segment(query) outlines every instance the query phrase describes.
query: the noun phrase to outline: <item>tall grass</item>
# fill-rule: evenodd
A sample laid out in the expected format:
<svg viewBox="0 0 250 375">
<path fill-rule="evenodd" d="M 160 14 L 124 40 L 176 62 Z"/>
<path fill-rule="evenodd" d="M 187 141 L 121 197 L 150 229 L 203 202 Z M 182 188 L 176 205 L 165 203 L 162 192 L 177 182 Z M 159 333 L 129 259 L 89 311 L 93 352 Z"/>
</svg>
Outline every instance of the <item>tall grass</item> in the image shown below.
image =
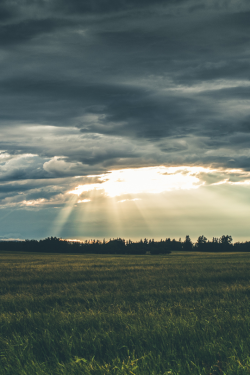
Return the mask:
<svg viewBox="0 0 250 375">
<path fill-rule="evenodd" d="M 0 325 L 1 329 L 0 348 L 0 374 L 6 375 L 57 374 L 145 374 L 156 375 L 177 374 L 181 375 L 190 374 L 195 375 L 224 374 L 229 375 L 250 374 L 250 253 L 224 254 L 174 253 L 167 256 L 115 256 L 65 255 L 0 253 Z"/>
</svg>

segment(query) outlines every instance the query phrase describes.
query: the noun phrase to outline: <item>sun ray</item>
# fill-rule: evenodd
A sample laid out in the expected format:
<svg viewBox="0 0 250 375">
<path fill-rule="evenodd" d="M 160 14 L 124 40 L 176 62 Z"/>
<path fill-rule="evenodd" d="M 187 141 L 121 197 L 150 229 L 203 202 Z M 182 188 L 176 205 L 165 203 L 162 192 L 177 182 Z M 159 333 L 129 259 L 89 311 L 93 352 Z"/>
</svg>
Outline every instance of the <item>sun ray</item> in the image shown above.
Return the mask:
<svg viewBox="0 0 250 375">
<path fill-rule="evenodd" d="M 147 209 L 140 199 L 135 199 L 137 200 L 132 200 L 131 203 L 133 206 L 139 217 L 141 230 L 146 234 L 144 235 L 150 237 L 152 234 L 151 227 L 152 225 L 149 219 L 150 216 L 147 211 L 149 211 Z"/>
<path fill-rule="evenodd" d="M 12 209 L 11 211 L 9 211 L 4 215 L 0 217 L 0 221 L 1 221 L 7 217 L 11 214 L 13 213 Z"/>
<path fill-rule="evenodd" d="M 76 195 L 72 195 L 68 200 L 65 205 L 60 211 L 55 220 L 52 226 L 52 233 L 55 233 L 55 235 L 60 237 L 62 230 L 73 209 L 75 204 L 76 204 L 78 198 Z"/>
<path fill-rule="evenodd" d="M 235 179 L 235 170 L 216 169 L 191 166 L 168 167 L 164 166 L 150 167 L 114 170 L 98 176 L 85 176 L 84 184 L 76 187 L 67 193 L 75 197 L 71 207 L 69 202 L 63 213 L 60 222 L 62 227 L 69 217 L 74 205 L 77 205 L 76 215 L 69 220 L 75 220 L 75 231 L 87 238 L 91 236 L 107 236 L 130 237 L 136 239 L 141 236 L 158 238 L 163 233 L 170 237 L 170 233 L 179 231 L 178 226 L 182 227 L 184 232 L 188 232 L 197 222 L 197 212 L 193 208 L 205 204 L 204 195 L 209 186 L 216 189 L 225 185 L 224 180 L 228 178 L 227 185 L 236 186 Z M 246 178 L 250 178 L 249 174 L 238 169 L 239 181 L 245 184 Z M 202 220 L 206 220 L 201 212 Z M 223 184 L 217 183 L 223 180 Z M 181 236 L 186 235 L 182 231 Z M 84 224 L 84 229 L 80 226 Z"/>
</svg>

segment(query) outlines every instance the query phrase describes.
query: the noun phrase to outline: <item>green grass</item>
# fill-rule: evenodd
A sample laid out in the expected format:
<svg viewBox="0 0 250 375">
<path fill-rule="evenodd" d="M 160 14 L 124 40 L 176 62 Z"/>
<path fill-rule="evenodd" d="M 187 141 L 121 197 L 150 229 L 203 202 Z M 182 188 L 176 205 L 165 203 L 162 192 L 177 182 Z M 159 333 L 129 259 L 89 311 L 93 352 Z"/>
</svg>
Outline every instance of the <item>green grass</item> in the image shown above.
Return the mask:
<svg viewBox="0 0 250 375">
<path fill-rule="evenodd" d="M 167 256 L 108 256 L 0 253 L 0 375 L 65 374 L 135 374 L 162 375 L 170 374 L 183 375 L 187 374 L 198 375 L 220 374 L 233 375 L 250 374 L 250 253 L 207 254 L 191 253 L 173 253 Z"/>
</svg>

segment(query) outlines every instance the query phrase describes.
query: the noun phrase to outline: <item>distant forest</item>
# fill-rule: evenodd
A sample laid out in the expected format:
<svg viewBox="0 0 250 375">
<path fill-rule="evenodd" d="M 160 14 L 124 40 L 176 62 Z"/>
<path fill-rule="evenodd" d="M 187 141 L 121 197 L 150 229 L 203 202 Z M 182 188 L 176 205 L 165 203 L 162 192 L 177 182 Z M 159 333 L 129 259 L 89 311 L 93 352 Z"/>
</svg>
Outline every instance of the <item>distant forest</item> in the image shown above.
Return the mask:
<svg viewBox="0 0 250 375">
<path fill-rule="evenodd" d="M 184 241 L 166 238 L 166 240 L 154 241 L 154 239 L 146 239 L 135 242 L 130 240 L 126 241 L 120 238 L 115 239 L 111 239 L 108 241 L 91 240 L 83 242 L 78 242 L 69 240 L 65 240 L 55 237 L 49 237 L 38 241 L 36 240 L 14 241 L 0 241 L 0 251 L 12 251 L 35 252 L 58 253 L 93 254 L 131 254 L 138 255 L 149 254 L 153 255 L 162 254 L 168 254 L 174 251 L 188 251 L 211 252 L 246 252 L 250 251 L 250 241 L 246 242 L 242 242 L 232 243 L 232 237 L 228 235 L 224 235 L 219 238 L 213 238 L 211 242 L 203 235 L 198 237 L 197 242 L 193 243 L 188 235 L 187 235 Z"/>
</svg>

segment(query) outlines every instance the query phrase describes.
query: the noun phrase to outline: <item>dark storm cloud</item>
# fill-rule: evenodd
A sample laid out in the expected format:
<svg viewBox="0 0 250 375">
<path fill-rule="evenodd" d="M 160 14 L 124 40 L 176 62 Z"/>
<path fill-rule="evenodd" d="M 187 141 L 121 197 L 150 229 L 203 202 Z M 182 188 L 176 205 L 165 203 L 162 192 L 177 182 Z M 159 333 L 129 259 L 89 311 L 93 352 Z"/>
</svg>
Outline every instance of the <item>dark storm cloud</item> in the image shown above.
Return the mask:
<svg viewBox="0 0 250 375">
<path fill-rule="evenodd" d="M 44 1 L 18 1 L 11 0 L 0 3 L 0 149 L 8 153 L 10 159 L 0 159 L 0 181 L 5 182 L 25 180 L 45 180 L 103 173 L 110 168 L 122 168 L 134 166 L 191 164 L 196 165 L 212 165 L 250 169 L 248 140 L 250 127 L 250 79 L 249 57 L 250 6 L 247 1 L 233 2 L 184 0 L 132 1 L 75 1 L 58 0 Z M 30 193 L 30 200 L 45 197 L 46 191 Z M 15 188 L 8 184 L 1 188 L 14 194 Z M 23 154 L 34 155 L 26 160 Z"/>
<path fill-rule="evenodd" d="M 11 19 L 12 14 L 8 9 L 7 10 L 3 4 L 0 4 L 0 22 L 3 21 L 5 21 L 9 19 L 10 17 Z"/>
<path fill-rule="evenodd" d="M 42 81 L 36 80 L 32 81 L 15 79 L 3 81 L 0 90 L 8 95 L 14 92 L 17 97 L 22 93 L 22 97 L 19 101 L 20 111 L 15 114 L 11 113 L 4 99 L 2 103 L 2 116 L 10 120 L 22 114 L 22 121 L 33 122 L 34 110 L 39 120 L 46 124 L 55 124 L 68 126 L 72 124 L 80 128 L 82 132 L 134 136 L 155 139 L 174 134 L 183 133 L 195 126 L 192 114 L 195 101 L 188 97 L 181 97 L 174 95 L 158 95 L 142 88 L 125 85 L 96 85 L 87 83 L 73 84 L 69 82 L 53 81 Z M 99 116 L 99 121 L 91 125 L 83 118 L 77 120 L 77 116 L 92 114 Z M 205 109 L 201 109 L 197 113 L 196 122 L 206 113 Z M 32 102 L 34 94 L 41 101 Z M 85 103 L 85 108 L 81 108 L 81 103 Z M 66 100 L 68 106 L 63 106 Z M 152 127 L 153 122 L 158 127 Z M 57 102 L 52 101 L 56 96 Z"/>
<path fill-rule="evenodd" d="M 27 20 L 13 24 L 1 25 L 0 28 L 0 46 L 7 47 L 13 44 L 17 44 L 25 42 L 41 34 L 50 33 L 54 31 L 60 27 L 67 26 L 69 23 L 62 20 L 54 19 L 39 19 L 35 20 Z"/>
<path fill-rule="evenodd" d="M 152 7 L 152 0 L 125 0 L 101 0 L 89 0 L 85 1 L 77 0 L 73 0 L 69 2 L 66 0 L 55 0 L 52 4 L 52 8 L 60 12 L 70 13 L 77 14 L 98 14 L 113 13 L 118 11 L 142 9 L 143 8 Z M 154 5 L 162 5 L 181 4 L 187 0 L 155 0 Z"/>
</svg>

